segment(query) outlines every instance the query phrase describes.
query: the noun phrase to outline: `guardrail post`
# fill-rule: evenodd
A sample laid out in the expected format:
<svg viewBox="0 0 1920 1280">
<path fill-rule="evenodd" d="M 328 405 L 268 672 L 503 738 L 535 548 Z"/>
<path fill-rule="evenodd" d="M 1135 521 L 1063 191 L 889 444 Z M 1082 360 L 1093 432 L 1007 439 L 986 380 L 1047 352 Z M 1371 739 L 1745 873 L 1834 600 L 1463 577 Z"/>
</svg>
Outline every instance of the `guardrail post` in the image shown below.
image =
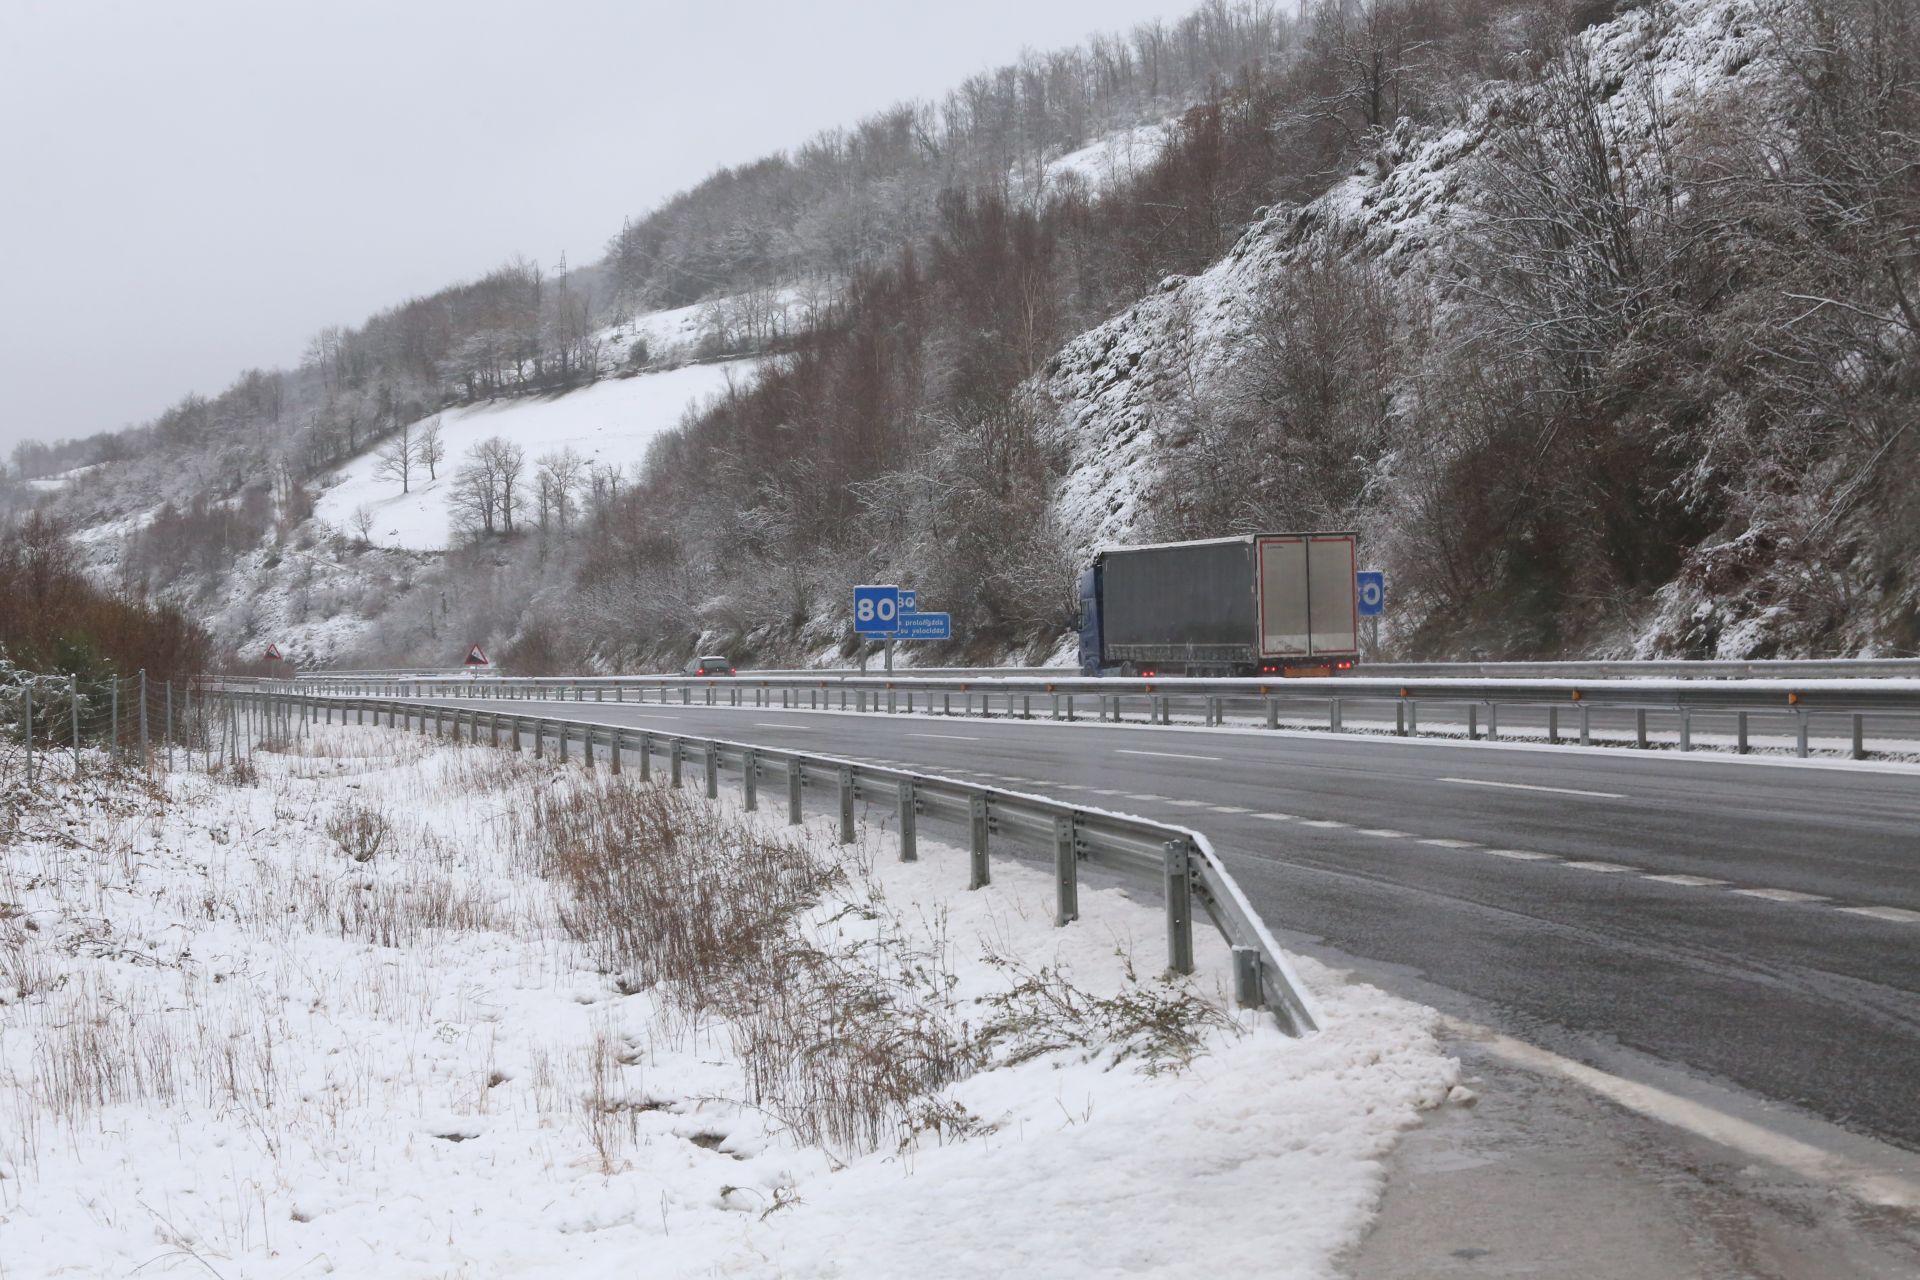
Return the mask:
<svg viewBox="0 0 1920 1280">
<path fill-rule="evenodd" d="M 718 799 L 719 748 L 710 741 L 703 750 L 704 760 L 705 790 L 707 799 Z"/>
<path fill-rule="evenodd" d="M 1647 714 L 1645 708 L 1637 708 L 1635 715 L 1636 748 L 1646 749 L 1648 745 L 1647 728 Z"/>
<path fill-rule="evenodd" d="M 1679 749 L 1683 752 L 1691 752 L 1692 745 L 1691 709 L 1683 706 L 1680 711 L 1680 728 Z"/>
<path fill-rule="evenodd" d="M 647 783 L 651 781 L 651 757 L 652 753 L 651 736 L 645 730 L 639 732 L 638 752 L 640 759 L 640 774 L 642 783 Z"/>
<path fill-rule="evenodd" d="M 677 790 L 683 786 L 684 743 L 676 737 L 671 744 L 670 759 L 670 785 Z"/>
<path fill-rule="evenodd" d="M 1236 945 L 1231 948 L 1235 1002 L 1240 1008 L 1255 1009 L 1263 1007 L 1265 1002 L 1262 986 L 1262 959 L 1257 947 Z"/>
<path fill-rule="evenodd" d="M 917 819 L 915 785 L 913 778 L 901 779 L 898 787 L 897 810 L 899 837 L 899 855 L 901 862 L 917 861 Z"/>
<path fill-rule="evenodd" d="M 974 795 L 969 798 L 970 866 L 970 890 L 977 890 L 990 884 L 990 871 L 988 847 L 990 827 L 987 800 L 984 795 Z"/>
<path fill-rule="evenodd" d="M 1863 760 L 1866 755 L 1864 743 L 1864 714 L 1855 712 L 1852 717 L 1852 734 L 1851 755 L 1854 760 Z"/>
<path fill-rule="evenodd" d="M 799 825 L 803 820 L 803 809 L 804 763 L 802 756 L 789 757 L 787 764 L 788 818 L 789 825 Z"/>
<path fill-rule="evenodd" d="M 1419 736 L 1418 719 L 1418 707 L 1417 700 L 1409 700 L 1406 704 L 1407 717 L 1406 715 L 1408 736 Z"/>
<path fill-rule="evenodd" d="M 1797 713 L 1797 755 L 1801 758 L 1807 758 L 1809 753 L 1810 712 L 1802 707 Z"/>
<path fill-rule="evenodd" d="M 757 810 L 757 778 L 758 766 L 757 755 L 751 748 L 743 753 L 743 798 L 744 808 L 749 812 Z"/>
<path fill-rule="evenodd" d="M 1076 720 L 1075 711 L 1075 695 L 1069 692 L 1066 696 L 1066 717 L 1067 721 L 1072 722 Z"/>
<path fill-rule="evenodd" d="M 521 736 L 522 722 L 521 717 L 516 715 L 509 718 L 509 728 L 511 739 L 511 751 L 517 754 L 522 752 Z"/>
<path fill-rule="evenodd" d="M 1590 704 L 1584 702 L 1580 703 L 1580 717 L 1579 740 L 1581 747 L 1589 746 L 1591 742 L 1591 723 Z"/>
<path fill-rule="evenodd" d="M 1737 713 L 1736 722 L 1736 754 L 1744 755 L 1749 753 L 1748 712 L 1742 711 Z"/>
<path fill-rule="evenodd" d="M 1487 737 L 1489 741 L 1497 741 L 1499 737 L 1498 716 L 1498 704 L 1490 702 L 1487 709 L 1488 710 Z"/>
<path fill-rule="evenodd" d="M 1077 887 L 1077 853 L 1074 818 L 1070 815 L 1059 815 L 1055 820 L 1056 927 L 1062 927 L 1079 918 Z"/>
<path fill-rule="evenodd" d="M 1187 839 L 1179 838 L 1165 842 L 1165 891 L 1169 972 L 1189 975 L 1194 969 L 1191 909 L 1191 848 Z"/>
<path fill-rule="evenodd" d="M 1343 712 L 1342 699 L 1336 696 L 1330 699 L 1329 715 L 1330 731 L 1335 732 L 1343 732 Z"/>
<path fill-rule="evenodd" d="M 1031 694 L 1022 694 L 1022 718 L 1032 720 L 1031 703 Z"/>
<path fill-rule="evenodd" d="M 535 719 L 534 724 L 534 748 L 533 755 L 536 760 L 544 760 L 544 734 L 546 722 L 542 719 Z"/>
<path fill-rule="evenodd" d="M 1220 723 L 1221 707 L 1221 701 L 1217 696 L 1209 695 L 1206 700 L 1205 715 L 1205 723 L 1210 726 L 1216 726 Z"/>
<path fill-rule="evenodd" d="M 571 726 L 567 721 L 559 721 L 556 725 L 559 753 L 559 762 L 565 766 L 569 761 Z"/>
<path fill-rule="evenodd" d="M 1479 735 L 1477 712 L 1478 712 L 1477 704 L 1470 703 L 1467 707 L 1467 733 L 1470 741 L 1478 741 Z"/>
<path fill-rule="evenodd" d="M 590 725 L 582 729 L 583 745 L 583 765 L 589 772 L 593 771 L 595 762 L 594 751 L 594 745 L 595 731 Z"/>
<path fill-rule="evenodd" d="M 852 769 L 843 767 L 840 771 L 838 781 L 839 815 L 839 844 L 852 844 L 855 838 L 854 821 L 855 785 Z"/>
<path fill-rule="evenodd" d="M 1406 726 L 1405 702 L 1398 702 L 1396 706 L 1396 716 L 1395 735 L 1404 737 L 1407 733 Z"/>
<path fill-rule="evenodd" d="M 1558 720 L 1558 706 L 1550 704 L 1548 708 L 1548 719 L 1547 732 L 1549 745 L 1558 745 L 1559 741 Z"/>
<path fill-rule="evenodd" d="M 1273 730 L 1278 728 L 1278 708 L 1277 701 L 1268 696 L 1265 700 L 1266 725 L 1268 729 Z"/>
</svg>

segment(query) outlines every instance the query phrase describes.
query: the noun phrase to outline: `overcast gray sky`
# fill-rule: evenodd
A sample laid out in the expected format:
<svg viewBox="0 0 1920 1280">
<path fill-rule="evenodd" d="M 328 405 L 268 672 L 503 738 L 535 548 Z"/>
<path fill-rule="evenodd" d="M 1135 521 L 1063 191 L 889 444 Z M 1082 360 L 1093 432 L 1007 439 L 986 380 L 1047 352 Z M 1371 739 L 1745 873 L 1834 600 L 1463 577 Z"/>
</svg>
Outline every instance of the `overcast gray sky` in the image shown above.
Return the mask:
<svg viewBox="0 0 1920 1280">
<path fill-rule="evenodd" d="M 931 97 L 983 67 L 1188 7 L 1183 0 L 975 0 L 946 4 L 812 0 L 670 3 L 642 0 L 0 0 L 0 444 L 84 435 L 146 419 L 188 391 L 217 392 L 245 367 L 293 364 L 313 331 L 479 273 L 518 253 L 546 264 L 594 261 L 620 223 L 724 164 L 742 162 L 908 97 Z"/>
</svg>

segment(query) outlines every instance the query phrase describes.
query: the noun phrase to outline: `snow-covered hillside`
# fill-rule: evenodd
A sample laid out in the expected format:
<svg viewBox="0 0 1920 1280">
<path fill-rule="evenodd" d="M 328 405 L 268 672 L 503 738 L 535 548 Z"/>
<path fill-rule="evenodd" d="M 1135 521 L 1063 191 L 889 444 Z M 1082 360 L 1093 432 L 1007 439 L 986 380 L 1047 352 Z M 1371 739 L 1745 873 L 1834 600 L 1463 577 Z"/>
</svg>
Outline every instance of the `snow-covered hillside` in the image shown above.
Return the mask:
<svg viewBox="0 0 1920 1280">
<path fill-rule="evenodd" d="M 730 386 L 750 381 L 757 361 L 738 360 L 605 380 L 561 396 L 498 400 L 456 408 L 439 415 L 446 455 L 433 480 L 419 469 L 408 493 L 402 494 L 398 480 L 380 474 L 376 449 L 352 459 L 316 503 L 316 517 L 343 534 L 352 529 L 356 511 L 365 506 L 375 517 L 369 540 L 377 546 L 440 551 L 451 543 L 451 529 L 447 498 L 462 455 L 485 439 L 498 436 L 523 448 L 529 468 L 543 455 L 570 448 L 595 466 L 628 470 L 642 462 L 654 438 L 678 425 L 687 411 Z"/>
</svg>

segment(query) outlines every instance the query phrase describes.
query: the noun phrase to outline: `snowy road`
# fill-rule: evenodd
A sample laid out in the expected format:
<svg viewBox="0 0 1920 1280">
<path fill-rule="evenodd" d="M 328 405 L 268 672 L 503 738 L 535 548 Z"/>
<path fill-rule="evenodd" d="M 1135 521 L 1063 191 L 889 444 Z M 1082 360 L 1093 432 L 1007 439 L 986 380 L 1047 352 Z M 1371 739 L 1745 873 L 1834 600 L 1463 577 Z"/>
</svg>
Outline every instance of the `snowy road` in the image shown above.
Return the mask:
<svg viewBox="0 0 1920 1280">
<path fill-rule="evenodd" d="M 1854 1132 L 1920 1148 L 1920 779 L 1914 772 L 1790 762 L 1298 735 L 672 706 L 486 703 L 482 709 L 540 713 L 912 765 L 1183 822 L 1207 832 L 1269 923 L 1291 934 L 1290 944 L 1353 964 L 1371 980 L 1558 1051 L 1631 1074 L 1671 1072 L 1798 1108 Z"/>
</svg>

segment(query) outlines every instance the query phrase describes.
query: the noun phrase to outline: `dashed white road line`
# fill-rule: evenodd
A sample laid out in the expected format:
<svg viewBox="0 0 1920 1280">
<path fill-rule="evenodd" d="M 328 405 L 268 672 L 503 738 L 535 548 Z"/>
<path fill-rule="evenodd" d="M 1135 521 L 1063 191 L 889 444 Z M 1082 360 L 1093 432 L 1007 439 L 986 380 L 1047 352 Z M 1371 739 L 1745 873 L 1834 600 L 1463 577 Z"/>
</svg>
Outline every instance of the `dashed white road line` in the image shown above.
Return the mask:
<svg viewBox="0 0 1920 1280">
<path fill-rule="evenodd" d="M 967 735 L 932 733 L 923 733 L 915 732 L 906 734 L 907 737 L 948 740 L 971 741 L 980 741 L 977 736 Z"/>
<path fill-rule="evenodd" d="M 1490 855 L 1513 860 L 1533 862 L 1547 862 L 1558 861 L 1553 855 L 1531 851 L 1508 849 L 1490 849 L 1484 851 Z"/>
<path fill-rule="evenodd" d="M 1570 860 L 1561 864 L 1567 868 L 1605 874 L 1609 874 L 1638 871 L 1638 868 L 1623 864 L 1602 861 L 1586 860 Z"/>
<path fill-rule="evenodd" d="M 1123 754 L 1173 759 L 1212 762 L 1220 762 L 1223 758 L 1212 756 L 1129 749 L 1115 749 L 1115 754 Z"/>
<path fill-rule="evenodd" d="M 1366 836 L 1384 839 L 1393 839 L 1406 838 L 1412 833 L 1390 829 L 1361 829 L 1359 833 Z"/>
<path fill-rule="evenodd" d="M 1730 884 L 1727 880 L 1686 874 L 1646 874 L 1642 878 L 1650 881 L 1688 887 L 1724 887 Z"/>
<path fill-rule="evenodd" d="M 1350 824 L 1336 820 L 1322 820 L 1301 819 L 1301 825 L 1309 827 L 1325 829 L 1347 828 Z"/>
<path fill-rule="evenodd" d="M 1270 821 L 1293 821 L 1296 815 L 1277 812 L 1257 812 L 1250 815 L 1255 818 Z"/>
<path fill-rule="evenodd" d="M 816 731 L 816 727 L 797 724 L 785 724 L 761 722 L 754 722 L 754 727 L 764 727 L 792 731 L 811 732 Z"/>
<path fill-rule="evenodd" d="M 1424 845 L 1452 849 L 1476 849 L 1481 847 L 1478 842 L 1447 838 L 1421 838 L 1418 842 Z"/>
<path fill-rule="evenodd" d="M 1827 896 L 1783 889 L 1765 888 L 1737 888 L 1729 891 L 1735 894 L 1784 903 L 1810 903 L 1831 901 Z"/>
<path fill-rule="evenodd" d="M 1920 912 L 1897 907 L 1845 907 L 1838 910 L 1851 914 L 1897 923 L 1920 923 Z"/>
<path fill-rule="evenodd" d="M 1614 799 L 1628 799 L 1626 794 L 1612 793 L 1561 787 L 1455 777 L 1439 777 L 1437 781 L 1454 784 L 1499 788 L 1570 795 L 1591 798 Z"/>
</svg>

